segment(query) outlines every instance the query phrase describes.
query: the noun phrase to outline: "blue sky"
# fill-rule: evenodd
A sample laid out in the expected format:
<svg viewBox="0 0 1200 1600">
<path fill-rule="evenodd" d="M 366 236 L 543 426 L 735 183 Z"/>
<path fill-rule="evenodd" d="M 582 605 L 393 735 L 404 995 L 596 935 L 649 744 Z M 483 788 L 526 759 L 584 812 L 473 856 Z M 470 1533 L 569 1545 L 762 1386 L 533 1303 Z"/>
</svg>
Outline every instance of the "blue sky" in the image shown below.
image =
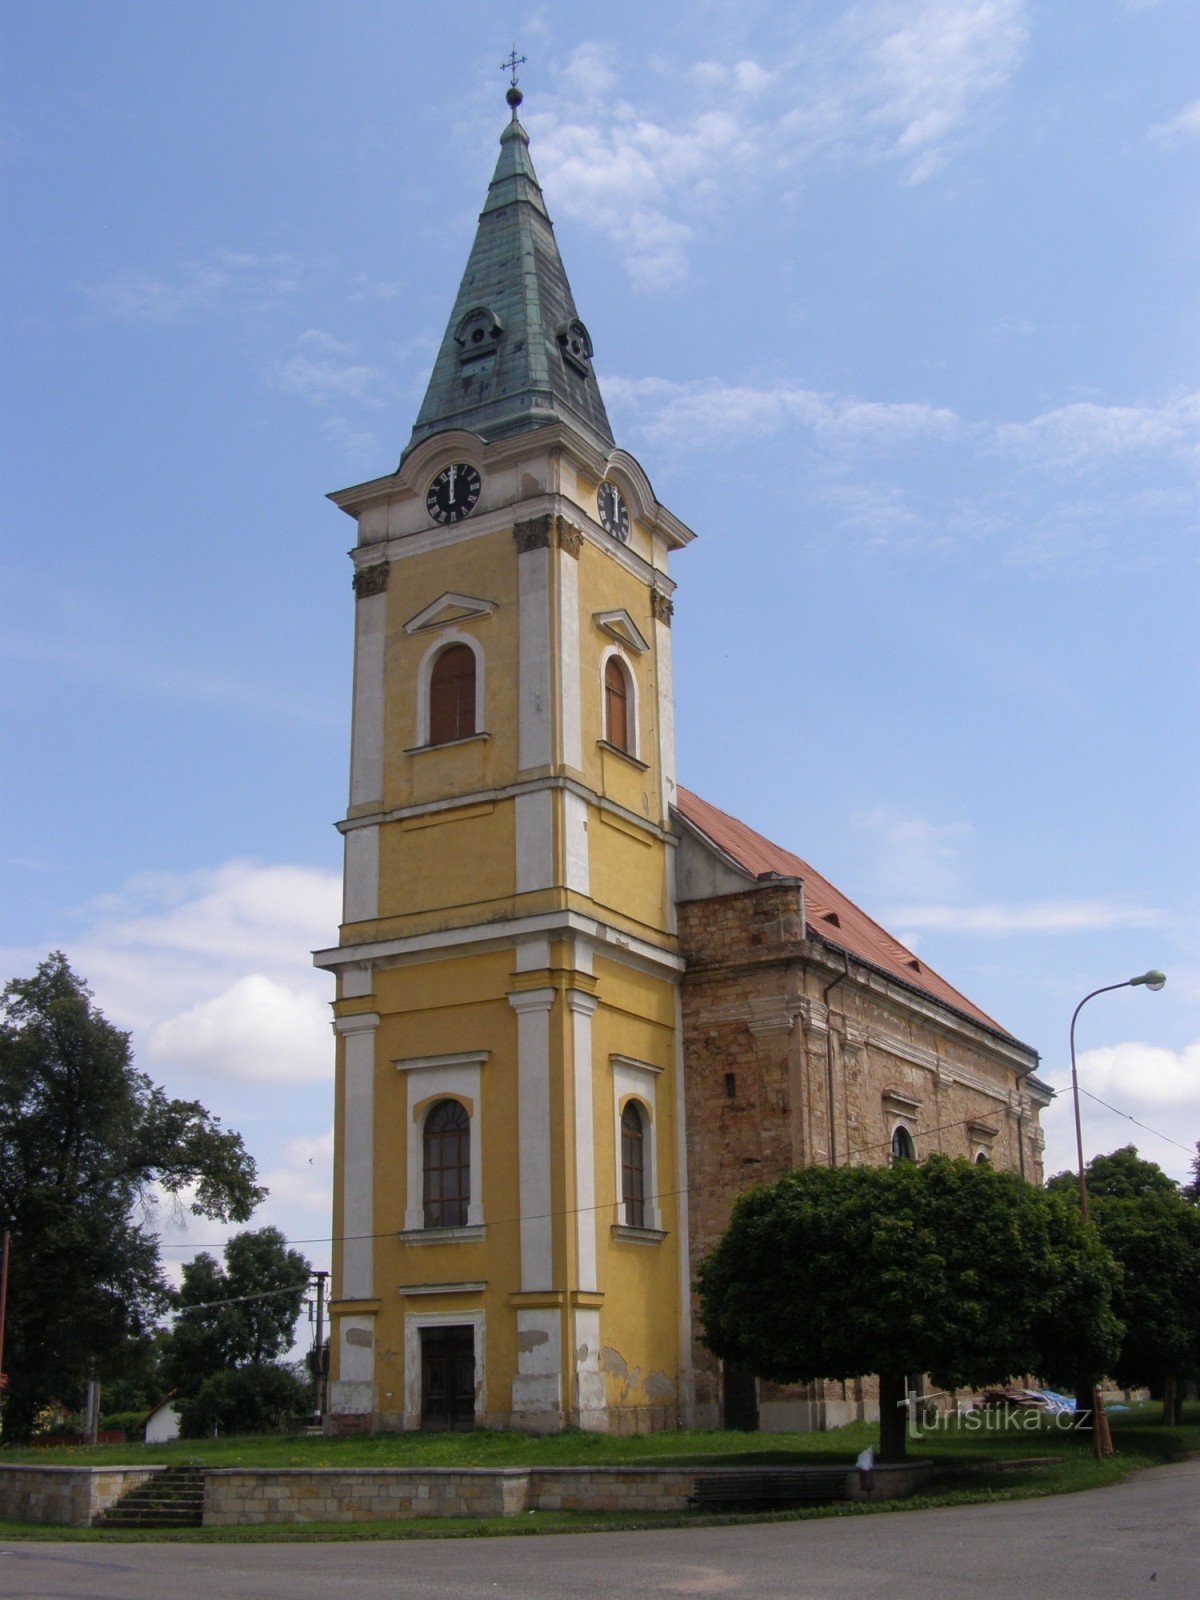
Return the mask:
<svg viewBox="0 0 1200 1600">
<path fill-rule="evenodd" d="M 399 4 L 370 0 L 157 5 L 4 2 L 3 186 L 11 233 L 4 270 L 3 972 L 16 975 L 61 945 L 113 1020 L 132 1029 L 139 1064 L 173 1093 L 197 1096 L 246 1136 L 274 1191 L 262 1214 L 299 1239 L 327 1234 L 331 1059 L 327 978 L 309 971 L 307 951 L 334 941 L 347 766 L 352 526 L 323 495 L 396 466 L 453 300 L 506 115 L 499 62 L 517 38 L 532 149 L 619 440 L 641 459 L 661 499 L 702 536 L 676 559 L 676 687 L 681 780 L 811 861 L 1044 1057 L 1044 1076 L 1063 1084 L 1070 1010 L 1088 989 L 1161 965 L 1168 988 L 1101 996 L 1080 1018 L 1083 1082 L 1178 1145 L 1085 1103 L 1090 1150 L 1128 1140 L 1179 1176 L 1200 1130 L 1196 837 L 1197 152 L 1197 6 L 1190 0 L 864 0 L 858 4 Z M 1047 1115 L 1050 1171 L 1072 1159 L 1066 1103 Z M 223 1230 L 165 1219 L 171 1246 L 219 1242 Z"/>
</svg>

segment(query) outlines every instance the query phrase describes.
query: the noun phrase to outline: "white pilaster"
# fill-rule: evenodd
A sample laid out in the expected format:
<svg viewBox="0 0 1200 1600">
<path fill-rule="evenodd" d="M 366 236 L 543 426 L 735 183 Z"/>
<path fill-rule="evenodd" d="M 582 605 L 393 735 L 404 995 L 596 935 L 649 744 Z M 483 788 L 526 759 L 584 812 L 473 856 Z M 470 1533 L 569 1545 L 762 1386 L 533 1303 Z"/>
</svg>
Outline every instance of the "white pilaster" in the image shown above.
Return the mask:
<svg viewBox="0 0 1200 1600">
<path fill-rule="evenodd" d="M 352 722 L 350 804 L 354 806 L 380 800 L 382 796 L 385 666 L 386 613 L 387 590 L 357 599 L 355 606 L 354 702 Z"/>
<path fill-rule="evenodd" d="M 590 895 L 590 864 L 588 834 L 588 811 L 586 799 L 571 790 L 564 790 L 561 794 L 564 835 L 564 887 L 584 895 Z"/>
<path fill-rule="evenodd" d="M 558 553 L 559 593 L 558 635 L 559 639 L 559 691 L 560 697 L 561 761 L 579 771 L 582 767 L 582 746 L 579 605 L 579 560 L 561 547 Z"/>
<path fill-rule="evenodd" d="M 560 1313 L 557 1309 L 519 1308 L 516 1313 L 517 1331 L 517 1371 L 512 1380 L 512 1418 L 515 1425 L 526 1431 L 535 1432 L 555 1431 L 562 1426 L 562 1363 Z"/>
<path fill-rule="evenodd" d="M 572 1036 L 574 1103 L 574 1138 L 577 1286 L 584 1291 L 596 1290 L 596 1211 L 592 1018 L 598 1004 L 595 996 L 577 991 L 568 991 L 567 1002 L 571 1014 Z"/>
<path fill-rule="evenodd" d="M 516 863 L 516 888 L 518 893 L 552 887 L 554 880 L 553 792 L 548 788 L 519 793 L 515 799 Z"/>
<path fill-rule="evenodd" d="M 607 1431 L 606 1378 L 600 1367 L 600 1312 L 595 1309 L 576 1308 L 573 1312 L 574 1392 L 574 1415 L 571 1419 L 576 1426 L 586 1431 Z"/>
<path fill-rule="evenodd" d="M 373 1297 L 373 1134 L 375 1033 L 380 1021 L 378 1013 L 362 1013 L 337 1019 L 333 1025 L 344 1042 L 344 1082 L 342 1116 L 344 1135 L 343 1164 L 343 1221 L 341 1299 L 365 1299 Z"/>
<path fill-rule="evenodd" d="M 379 832 L 377 824 L 347 830 L 344 842 L 343 920 L 346 924 L 378 917 Z"/>
<path fill-rule="evenodd" d="M 551 1168 L 550 1164 L 549 1025 L 555 991 L 548 987 L 512 993 L 507 997 L 518 1017 L 518 1139 L 521 1269 L 521 1290 L 527 1292 L 550 1288 L 552 1281 Z"/>
<path fill-rule="evenodd" d="M 676 767 L 671 642 L 671 631 L 665 615 L 655 618 L 653 629 L 658 696 L 657 719 L 662 796 L 662 814 L 665 819 L 668 815 L 668 807 L 675 802 L 676 784 Z"/>
</svg>

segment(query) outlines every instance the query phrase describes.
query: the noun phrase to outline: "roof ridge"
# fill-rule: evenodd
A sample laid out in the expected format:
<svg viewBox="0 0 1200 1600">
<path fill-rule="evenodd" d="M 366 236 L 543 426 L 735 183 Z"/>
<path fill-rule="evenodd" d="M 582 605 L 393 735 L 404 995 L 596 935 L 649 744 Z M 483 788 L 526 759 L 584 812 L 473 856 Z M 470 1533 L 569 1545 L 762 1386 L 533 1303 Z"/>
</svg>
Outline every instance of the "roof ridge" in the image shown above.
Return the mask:
<svg viewBox="0 0 1200 1600">
<path fill-rule="evenodd" d="M 805 883 L 806 902 L 815 901 L 808 918 L 811 931 L 825 943 L 851 954 L 946 1006 L 1016 1043 L 1016 1037 L 965 995 L 808 862 L 744 822 L 680 785 L 676 791 L 680 816 L 710 839 L 711 843 L 747 871 L 758 873 L 737 853 L 736 834 L 749 835 L 763 855 L 786 859 Z M 727 823 L 735 838 L 715 838 L 705 826 L 705 811 Z M 867 926 L 858 942 L 854 937 L 856 930 L 840 912 L 851 913 Z M 827 928 L 815 925 L 831 913 L 840 917 Z M 879 946 L 875 951 L 861 948 L 864 941 Z M 812 879 L 815 895 L 808 894 Z M 820 905 L 827 897 L 833 904 Z M 887 960 L 895 970 L 888 973 Z"/>
</svg>

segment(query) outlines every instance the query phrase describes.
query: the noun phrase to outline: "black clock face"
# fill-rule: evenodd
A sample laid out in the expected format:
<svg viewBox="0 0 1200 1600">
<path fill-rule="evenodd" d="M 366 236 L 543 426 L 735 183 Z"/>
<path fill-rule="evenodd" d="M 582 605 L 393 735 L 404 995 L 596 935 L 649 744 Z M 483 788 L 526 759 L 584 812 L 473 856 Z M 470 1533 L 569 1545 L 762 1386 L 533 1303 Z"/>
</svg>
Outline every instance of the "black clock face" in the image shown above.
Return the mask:
<svg viewBox="0 0 1200 1600">
<path fill-rule="evenodd" d="M 428 490 L 426 500 L 428 514 L 438 523 L 451 524 L 463 520 L 475 507 L 481 491 L 481 478 L 475 468 L 466 463 L 455 463 L 445 468 L 435 477 Z"/>
<path fill-rule="evenodd" d="M 600 484 L 598 492 L 598 509 L 600 522 L 608 533 L 622 542 L 627 541 L 629 536 L 629 520 L 627 507 L 618 489 L 611 482 L 605 481 Z"/>
</svg>

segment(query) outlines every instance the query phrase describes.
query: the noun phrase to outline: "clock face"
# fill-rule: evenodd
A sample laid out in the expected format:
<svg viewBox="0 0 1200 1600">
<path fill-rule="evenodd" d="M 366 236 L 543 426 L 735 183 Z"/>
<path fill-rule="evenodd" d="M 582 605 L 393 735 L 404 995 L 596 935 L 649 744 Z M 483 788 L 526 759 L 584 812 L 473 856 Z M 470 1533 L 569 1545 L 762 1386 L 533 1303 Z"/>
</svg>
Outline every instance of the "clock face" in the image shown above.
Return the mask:
<svg viewBox="0 0 1200 1600">
<path fill-rule="evenodd" d="M 464 519 L 475 507 L 481 491 L 481 477 L 474 467 L 465 463 L 454 463 L 437 474 L 427 491 L 426 504 L 428 513 L 434 521 L 444 524 L 453 524 Z"/>
<path fill-rule="evenodd" d="M 627 507 L 618 489 L 610 482 L 606 480 L 600 484 L 597 498 L 600 523 L 608 533 L 622 542 L 627 542 L 629 535 L 629 520 Z"/>
</svg>

